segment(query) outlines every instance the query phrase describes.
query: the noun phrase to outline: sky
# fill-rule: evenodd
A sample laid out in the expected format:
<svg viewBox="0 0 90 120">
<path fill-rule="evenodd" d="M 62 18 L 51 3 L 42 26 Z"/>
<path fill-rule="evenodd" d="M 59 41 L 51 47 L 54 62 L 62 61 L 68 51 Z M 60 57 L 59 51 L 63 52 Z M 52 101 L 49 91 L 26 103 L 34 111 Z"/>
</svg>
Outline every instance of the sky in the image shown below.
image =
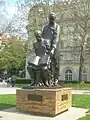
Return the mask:
<svg viewBox="0 0 90 120">
<path fill-rule="evenodd" d="M 0 0 L 0 24 L 1 22 L 0 27 L 0 31 L 6 26 L 13 17 L 14 13 L 17 12 L 16 2 L 19 0 Z"/>
<path fill-rule="evenodd" d="M 17 7 L 16 6 L 18 1 L 20 3 L 24 1 L 25 0 L 4 0 L 7 1 L 8 5 L 7 3 L 7 11 L 9 15 L 9 18 L 13 18 L 11 17 L 13 16 L 16 11 L 17 13 Z"/>
<path fill-rule="evenodd" d="M 15 13 L 17 9 L 16 8 L 16 2 L 19 0 L 7 0 L 8 3 L 7 7 L 7 11 L 9 15 L 9 17 L 12 17 L 14 13 Z"/>
<path fill-rule="evenodd" d="M 0 16 L 2 16 L 1 20 L 2 18 L 2 21 L 5 17 L 7 20 L 12 18 L 14 14 L 17 10 L 16 3 L 18 0 L 0 0 Z"/>
<path fill-rule="evenodd" d="M 17 3 L 15 2 L 19 0 L 6 0 L 13 4 Z"/>
</svg>

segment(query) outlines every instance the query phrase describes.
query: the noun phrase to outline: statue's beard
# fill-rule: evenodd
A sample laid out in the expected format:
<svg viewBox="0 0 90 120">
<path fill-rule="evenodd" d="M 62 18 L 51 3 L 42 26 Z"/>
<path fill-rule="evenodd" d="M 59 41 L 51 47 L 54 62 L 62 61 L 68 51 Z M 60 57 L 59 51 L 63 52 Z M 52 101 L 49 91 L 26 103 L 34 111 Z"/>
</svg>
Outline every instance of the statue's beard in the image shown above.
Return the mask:
<svg viewBox="0 0 90 120">
<path fill-rule="evenodd" d="M 51 25 L 54 25 L 54 21 L 49 21 L 50 26 Z"/>
<path fill-rule="evenodd" d="M 40 38 L 37 39 L 38 43 L 39 42 L 43 40 Z"/>
</svg>

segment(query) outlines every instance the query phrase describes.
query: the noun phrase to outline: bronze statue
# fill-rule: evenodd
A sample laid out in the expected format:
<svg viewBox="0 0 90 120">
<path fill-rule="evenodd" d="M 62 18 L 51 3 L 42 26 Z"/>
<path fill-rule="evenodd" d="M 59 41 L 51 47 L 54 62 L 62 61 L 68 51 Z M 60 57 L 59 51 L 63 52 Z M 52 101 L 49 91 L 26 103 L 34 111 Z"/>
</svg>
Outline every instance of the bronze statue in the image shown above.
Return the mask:
<svg viewBox="0 0 90 120">
<path fill-rule="evenodd" d="M 51 60 L 52 58 L 51 62 L 52 61 L 51 65 L 52 63 L 51 67 L 54 81 L 54 85 L 55 85 L 57 80 L 58 80 L 59 74 L 59 70 L 60 64 L 59 66 L 60 58 L 59 45 L 59 41 L 60 27 L 55 21 L 56 19 L 56 14 L 52 12 L 49 14 L 49 22 L 43 29 L 42 33 L 42 37 L 47 40 L 50 40 L 50 50 L 52 55 Z"/>
<path fill-rule="evenodd" d="M 38 87 L 41 86 L 47 86 L 47 87 L 51 86 L 55 86 L 59 76 L 59 61 L 60 61 L 59 57 L 60 55 L 57 48 L 58 48 L 59 34 L 59 26 L 55 21 L 56 17 L 55 12 L 54 14 L 53 12 L 49 14 L 49 22 L 43 29 L 42 34 L 41 31 L 37 30 L 35 32 L 35 36 L 37 41 L 34 44 L 33 42 L 34 51 L 35 49 L 35 54 L 29 57 L 28 61 L 28 65 L 27 68 L 33 82 L 30 86 Z"/>
<path fill-rule="evenodd" d="M 50 65 L 49 62 L 50 64 L 49 60 L 50 62 L 50 54 L 49 56 L 50 45 L 49 40 L 44 40 L 41 36 L 41 31 L 37 30 L 35 32 L 35 36 L 37 41 L 34 43 L 33 42 L 34 51 L 35 49 L 35 54 L 29 57 L 28 61 L 28 65 L 27 68 L 29 73 L 31 77 L 31 80 L 34 82 L 29 86 L 34 86 L 38 87 L 44 85 L 48 87 L 49 85 L 48 86 L 49 82 L 48 77 L 49 76 L 48 69 Z"/>
</svg>

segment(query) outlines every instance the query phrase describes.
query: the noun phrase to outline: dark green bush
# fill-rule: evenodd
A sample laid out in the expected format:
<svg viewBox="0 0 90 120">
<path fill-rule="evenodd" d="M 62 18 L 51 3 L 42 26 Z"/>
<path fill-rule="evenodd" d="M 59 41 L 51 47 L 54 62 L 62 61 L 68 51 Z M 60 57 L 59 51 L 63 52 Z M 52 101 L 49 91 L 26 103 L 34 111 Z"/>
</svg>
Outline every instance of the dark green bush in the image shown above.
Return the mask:
<svg viewBox="0 0 90 120">
<path fill-rule="evenodd" d="M 81 82 L 79 81 L 73 80 L 71 81 L 62 80 L 58 81 L 61 83 L 68 84 L 68 83 L 75 84 L 79 84 Z M 84 81 L 84 83 L 89 84 L 90 84 L 90 81 Z"/>
<path fill-rule="evenodd" d="M 58 82 L 63 82 L 65 84 L 71 83 L 74 84 L 81 83 L 79 81 L 73 80 L 71 81 L 61 80 Z"/>
<path fill-rule="evenodd" d="M 85 81 L 86 84 L 90 84 L 90 81 Z"/>
<path fill-rule="evenodd" d="M 31 80 L 29 79 L 23 78 L 20 78 L 16 79 L 16 84 L 30 84 L 31 82 Z"/>
</svg>

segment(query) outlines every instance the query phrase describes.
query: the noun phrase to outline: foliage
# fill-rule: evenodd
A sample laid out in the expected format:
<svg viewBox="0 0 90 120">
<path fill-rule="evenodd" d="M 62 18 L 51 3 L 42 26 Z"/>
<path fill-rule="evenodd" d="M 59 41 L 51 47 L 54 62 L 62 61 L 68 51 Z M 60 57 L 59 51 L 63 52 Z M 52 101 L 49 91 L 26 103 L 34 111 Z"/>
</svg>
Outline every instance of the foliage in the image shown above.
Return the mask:
<svg viewBox="0 0 90 120">
<path fill-rule="evenodd" d="M 19 40 L 15 37 L 10 37 L 12 38 L 8 40 L 8 42 L 7 40 L 3 49 L 0 53 L 0 70 L 4 70 L 11 71 L 14 69 L 19 70 L 20 69 L 24 69 L 25 63 L 25 55 L 26 57 L 25 46 L 24 41 L 20 40 Z"/>
<path fill-rule="evenodd" d="M 15 84 L 15 86 L 19 88 L 23 88 L 24 86 L 28 86 L 28 84 L 24 83 L 26 84 L 20 84 L 22 83 L 18 84 Z"/>
<path fill-rule="evenodd" d="M 86 54 L 86 47 L 85 45 L 87 44 L 87 40 L 89 36 L 88 37 L 89 32 L 89 28 L 90 12 L 90 5 L 88 1 L 89 0 L 81 0 L 77 1 L 75 0 L 71 2 L 69 6 L 71 7 L 69 7 L 71 11 L 72 19 L 73 20 L 75 25 L 74 24 L 74 29 L 75 29 L 74 33 L 76 40 L 79 44 L 80 48 L 80 55 L 79 59 L 80 57 L 79 62 L 80 60 L 79 64 L 80 62 L 79 67 L 79 80 L 82 81 L 82 74 L 84 66 Z"/>
<path fill-rule="evenodd" d="M 74 81 L 70 80 L 72 81 L 68 80 L 70 81 L 65 80 L 61 80 L 58 82 L 64 82 L 64 84 L 68 84 L 69 83 L 74 84 L 78 84 L 79 82 L 80 81 L 72 80 Z"/>
<path fill-rule="evenodd" d="M 17 78 L 16 80 L 16 84 L 24 84 L 22 85 L 26 84 L 30 84 L 31 82 L 31 80 L 23 78 L 19 78 L 21 79 Z"/>
</svg>

